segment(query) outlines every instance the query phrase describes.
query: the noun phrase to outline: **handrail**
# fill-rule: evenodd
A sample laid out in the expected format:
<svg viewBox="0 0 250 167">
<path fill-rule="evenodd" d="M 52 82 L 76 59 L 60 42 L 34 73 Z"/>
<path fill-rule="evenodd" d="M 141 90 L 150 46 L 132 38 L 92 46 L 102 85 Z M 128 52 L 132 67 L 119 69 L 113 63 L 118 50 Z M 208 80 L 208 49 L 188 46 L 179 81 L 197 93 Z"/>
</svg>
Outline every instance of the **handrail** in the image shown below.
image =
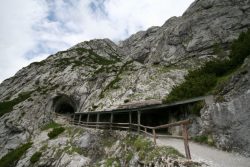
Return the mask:
<svg viewBox="0 0 250 167">
<path fill-rule="evenodd" d="M 85 122 L 80 120 L 75 120 L 75 116 L 74 118 L 70 117 L 72 116 L 71 114 L 69 118 L 65 116 L 68 121 L 73 124 L 87 127 L 92 128 L 106 128 L 113 129 L 111 128 L 126 129 L 131 130 L 136 128 L 132 128 L 136 126 L 138 133 L 141 132 L 147 135 L 152 136 L 155 144 L 156 144 L 156 139 L 157 137 L 156 130 L 161 129 L 167 128 L 175 126 L 182 126 L 183 132 L 184 145 L 185 149 L 186 157 L 189 159 L 191 159 L 191 157 L 188 142 L 188 138 L 187 125 L 191 123 L 191 120 L 188 119 L 172 123 L 166 124 L 161 125 L 153 127 L 149 126 L 145 126 L 140 124 L 128 123 L 122 123 L 104 122 Z M 56 113 L 57 117 L 58 115 L 62 116 L 62 115 Z M 150 131 L 151 129 L 152 133 L 148 132 L 149 129 Z M 139 128 L 144 128 L 144 130 L 143 130 Z"/>
<path fill-rule="evenodd" d="M 154 129 L 161 129 L 170 127 L 174 126 L 185 125 L 189 124 L 192 122 L 188 119 L 186 120 L 180 121 L 168 124 L 166 124 L 154 127 Z"/>
</svg>

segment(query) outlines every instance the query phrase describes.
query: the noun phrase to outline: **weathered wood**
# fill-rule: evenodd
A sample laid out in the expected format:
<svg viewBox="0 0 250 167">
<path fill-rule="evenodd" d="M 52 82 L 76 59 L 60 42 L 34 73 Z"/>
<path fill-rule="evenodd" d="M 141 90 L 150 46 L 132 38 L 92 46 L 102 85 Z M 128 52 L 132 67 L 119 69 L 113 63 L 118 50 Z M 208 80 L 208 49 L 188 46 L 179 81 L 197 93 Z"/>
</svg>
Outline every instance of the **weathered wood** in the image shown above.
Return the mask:
<svg viewBox="0 0 250 167">
<path fill-rule="evenodd" d="M 87 118 L 87 122 L 85 122 L 81 121 L 81 114 L 79 114 L 79 116 L 78 120 L 74 120 L 76 119 L 76 114 L 73 114 L 73 120 L 71 120 L 72 123 L 77 125 L 77 124 L 82 126 L 96 128 L 100 128 L 104 129 L 110 127 L 110 129 L 114 128 L 123 129 L 133 129 L 131 128 L 137 129 L 138 133 L 142 132 L 153 137 L 154 143 L 155 145 L 156 143 L 157 136 L 156 133 L 156 129 L 161 129 L 170 127 L 175 126 L 182 126 L 183 132 L 182 132 L 184 143 L 185 153 L 187 158 L 191 160 L 191 156 L 188 141 L 188 136 L 187 125 L 191 123 L 191 121 L 189 120 L 178 121 L 178 122 L 167 124 L 154 127 L 147 126 L 141 125 L 141 113 L 139 110 L 137 116 L 138 117 L 137 124 L 133 124 L 132 121 L 131 111 L 129 114 L 129 123 L 113 123 L 113 113 L 111 113 L 110 122 L 100 122 L 100 113 L 97 114 L 97 117 L 96 122 L 89 122 L 89 118 L 90 116 L 88 113 Z M 152 130 L 152 134 L 147 131 L 147 129 L 151 129 Z M 144 130 L 141 130 L 141 128 L 144 128 Z"/>
<path fill-rule="evenodd" d="M 97 116 L 96 123 L 100 122 L 100 113 L 98 113 Z M 96 128 L 99 128 L 99 125 L 97 125 Z"/>
<path fill-rule="evenodd" d="M 191 159 L 191 157 L 188 141 L 188 137 L 187 126 L 188 125 L 184 124 L 182 126 L 183 131 L 183 135 L 184 145 L 186 157 L 187 159 Z"/>
<path fill-rule="evenodd" d="M 80 123 L 82 115 L 81 114 L 79 115 L 78 126 Z"/>
<path fill-rule="evenodd" d="M 154 143 L 156 146 L 156 133 L 154 128 L 153 130 L 153 135 Z"/>
<path fill-rule="evenodd" d="M 141 112 L 139 111 L 137 111 L 137 118 L 138 130 L 137 129 L 138 133 L 140 132 L 141 118 Z"/>
<path fill-rule="evenodd" d="M 170 127 L 175 126 L 184 125 L 189 124 L 192 122 L 189 120 L 182 120 L 184 121 L 180 121 L 168 124 L 157 126 L 153 128 L 156 129 L 161 129 Z"/>
<path fill-rule="evenodd" d="M 111 113 L 110 120 L 110 130 L 112 130 L 113 118 L 114 118 L 113 113 Z"/>
<path fill-rule="evenodd" d="M 133 130 L 131 129 L 132 127 L 131 128 L 132 120 L 132 114 L 130 110 L 129 115 L 129 131 Z"/>
<path fill-rule="evenodd" d="M 90 114 L 87 114 L 87 125 L 89 122 Z"/>
</svg>

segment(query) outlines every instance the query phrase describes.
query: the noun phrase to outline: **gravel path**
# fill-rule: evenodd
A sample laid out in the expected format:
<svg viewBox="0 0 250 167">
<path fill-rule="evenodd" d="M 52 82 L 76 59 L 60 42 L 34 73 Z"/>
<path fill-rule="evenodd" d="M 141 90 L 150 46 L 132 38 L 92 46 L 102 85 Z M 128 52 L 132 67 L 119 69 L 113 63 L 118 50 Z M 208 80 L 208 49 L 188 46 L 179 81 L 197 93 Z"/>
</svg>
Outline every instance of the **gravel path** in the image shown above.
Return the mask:
<svg viewBox="0 0 250 167">
<path fill-rule="evenodd" d="M 205 145 L 201 145 L 193 142 L 189 142 L 189 145 L 191 153 L 192 160 L 200 162 L 204 162 L 210 166 L 213 167 L 250 167 L 250 159 L 234 153 L 225 152 L 214 148 L 209 147 Z M 157 145 L 171 146 L 175 148 L 184 155 L 185 155 L 184 146 L 183 140 L 163 137 L 159 137 L 157 140 Z"/>
</svg>

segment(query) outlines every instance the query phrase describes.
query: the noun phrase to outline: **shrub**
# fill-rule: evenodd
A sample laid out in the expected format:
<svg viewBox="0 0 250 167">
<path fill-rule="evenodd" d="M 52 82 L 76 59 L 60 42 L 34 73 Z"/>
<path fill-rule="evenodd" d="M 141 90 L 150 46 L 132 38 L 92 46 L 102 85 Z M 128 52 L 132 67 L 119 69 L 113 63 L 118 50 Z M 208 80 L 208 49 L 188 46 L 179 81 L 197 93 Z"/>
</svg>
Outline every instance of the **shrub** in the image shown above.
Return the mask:
<svg viewBox="0 0 250 167">
<path fill-rule="evenodd" d="M 35 152 L 32 156 L 30 160 L 30 162 L 34 164 L 35 162 L 36 164 L 37 160 L 38 162 L 42 154 L 41 152 Z"/>
<path fill-rule="evenodd" d="M 57 123 L 53 121 L 45 125 L 41 128 L 42 131 L 45 130 L 52 128 L 56 128 L 60 126 L 61 125 Z"/>
<path fill-rule="evenodd" d="M 63 132 L 64 132 L 65 128 L 61 127 L 57 127 L 59 128 L 54 128 L 50 133 L 49 131 L 48 136 L 51 140 L 52 139 L 56 137 Z"/>
<path fill-rule="evenodd" d="M 27 150 L 32 146 L 32 143 L 29 142 L 29 143 L 24 144 L 21 146 L 10 152 L 3 157 L 1 158 L 0 163 L 0 167 L 11 167 L 16 166 L 17 163 L 22 156 L 26 151 Z"/>
<path fill-rule="evenodd" d="M 0 117 L 5 114 L 12 111 L 14 106 L 23 101 L 29 98 L 33 91 L 28 92 L 20 93 L 17 98 L 16 98 L 12 100 L 0 102 Z"/>
<path fill-rule="evenodd" d="M 192 141 L 193 139 L 194 141 L 202 144 L 206 144 L 212 146 L 214 146 L 214 141 L 211 139 L 212 138 L 206 135 L 200 135 L 202 136 L 198 136 L 192 137 Z"/>
<path fill-rule="evenodd" d="M 225 60 L 215 59 L 210 61 L 206 63 L 200 68 L 189 72 L 189 74 L 185 77 L 185 81 L 181 84 L 173 88 L 173 89 L 170 93 L 167 98 L 162 101 L 165 102 L 171 102 L 199 96 L 205 95 L 212 90 L 215 86 L 220 77 L 223 77 L 234 72 L 237 68 L 241 66 L 245 58 L 250 55 L 250 49 L 249 45 L 250 41 L 250 29 L 246 32 L 241 34 L 238 39 L 234 41 L 231 47 L 231 51 L 229 56 L 230 58 L 229 60 Z"/>
</svg>

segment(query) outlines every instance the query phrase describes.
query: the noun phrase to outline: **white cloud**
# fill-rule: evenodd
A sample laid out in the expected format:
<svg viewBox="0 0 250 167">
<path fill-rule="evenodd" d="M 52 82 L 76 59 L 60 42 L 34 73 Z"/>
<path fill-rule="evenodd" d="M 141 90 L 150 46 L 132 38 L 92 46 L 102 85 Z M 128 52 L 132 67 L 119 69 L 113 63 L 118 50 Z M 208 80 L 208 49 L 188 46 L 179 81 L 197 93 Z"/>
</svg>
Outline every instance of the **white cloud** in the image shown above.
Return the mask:
<svg viewBox="0 0 250 167">
<path fill-rule="evenodd" d="M 0 20 L 1 24 L 0 29 L 0 82 L 5 79 L 13 75 L 17 70 L 33 61 L 41 60 L 47 57 L 48 55 L 67 48 L 79 42 L 95 38 L 109 38 L 115 41 L 125 39 L 130 35 L 140 30 L 144 30 L 155 25 L 161 26 L 166 20 L 172 16 L 180 16 L 193 0 L 142 0 L 74 0 L 70 1 L 56 0 L 9 0 L 1 2 L 0 10 Z"/>
</svg>

